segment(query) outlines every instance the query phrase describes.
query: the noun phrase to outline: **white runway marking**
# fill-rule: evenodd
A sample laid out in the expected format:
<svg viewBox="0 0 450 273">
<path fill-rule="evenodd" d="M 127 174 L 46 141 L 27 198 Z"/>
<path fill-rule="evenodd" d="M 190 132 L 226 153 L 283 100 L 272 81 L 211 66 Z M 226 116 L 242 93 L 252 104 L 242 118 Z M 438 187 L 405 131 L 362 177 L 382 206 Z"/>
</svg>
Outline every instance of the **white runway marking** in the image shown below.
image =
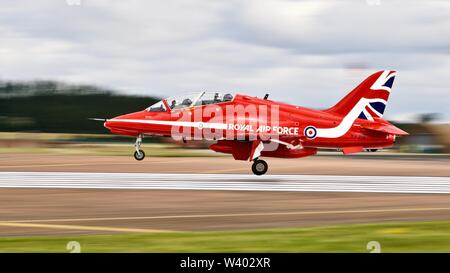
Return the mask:
<svg viewBox="0 0 450 273">
<path fill-rule="evenodd" d="M 77 189 L 163 189 L 186 190 L 236 190 L 259 191 L 323 192 L 373 192 L 396 193 L 450 193 L 450 177 L 415 177 L 393 176 L 339 176 L 317 175 L 269 175 L 258 177 L 251 175 L 211 174 L 157 174 L 135 173 L 90 173 L 68 172 L 0 172 L 0 188 L 54 188 Z"/>
</svg>

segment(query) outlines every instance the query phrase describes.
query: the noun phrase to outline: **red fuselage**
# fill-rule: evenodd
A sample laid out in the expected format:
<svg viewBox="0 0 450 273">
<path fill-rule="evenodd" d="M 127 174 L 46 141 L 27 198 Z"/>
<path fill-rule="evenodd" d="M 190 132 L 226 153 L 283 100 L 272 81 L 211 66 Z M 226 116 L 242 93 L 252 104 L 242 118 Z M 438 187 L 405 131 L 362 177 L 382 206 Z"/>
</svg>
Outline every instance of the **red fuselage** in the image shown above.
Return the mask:
<svg viewBox="0 0 450 273">
<path fill-rule="evenodd" d="M 234 159 L 253 161 L 252 170 L 254 174 L 261 175 L 267 173 L 268 165 L 260 156 L 294 158 L 314 155 L 318 148 L 328 148 L 342 150 L 344 154 L 361 152 L 365 149 L 373 151 L 378 149 L 392 146 L 397 136 L 407 135 L 407 133 L 382 119 L 396 74 L 394 70 L 384 70 L 372 74 L 332 107 L 326 110 L 315 110 L 269 100 L 243 95 L 238 95 L 202 92 L 181 97 L 172 97 L 161 101 L 142 111 L 120 116 L 106 121 L 104 126 L 116 134 L 136 137 L 135 152 L 134 156 L 138 160 L 143 160 L 146 153 L 139 148 L 144 135 L 172 137 L 176 140 L 212 140 L 217 142 L 209 147 L 216 152 L 233 154 Z"/>
<path fill-rule="evenodd" d="M 215 145 L 217 151 L 228 152 L 227 146 L 232 146 L 231 142 L 239 137 L 245 140 L 252 136 L 258 139 L 260 135 L 277 136 L 281 141 L 292 144 L 301 143 L 304 148 L 343 148 L 347 147 L 382 148 L 392 146 L 395 140 L 395 134 L 366 129 L 364 125 L 374 122 L 362 119 L 356 119 L 341 137 L 322 137 L 308 138 L 305 134 L 305 127 L 310 126 L 317 128 L 333 128 L 339 126 L 345 117 L 324 111 L 311 109 L 237 94 L 232 101 L 206 105 L 201 105 L 157 112 L 152 112 L 145 110 L 116 117 L 105 122 L 105 127 L 110 129 L 112 133 L 129 136 L 148 135 L 164 136 L 169 137 L 173 135 L 173 125 L 184 127 L 176 123 L 181 120 L 190 124 L 184 128 L 190 132 L 189 136 L 195 136 L 208 139 L 204 132 L 210 123 L 216 124 L 221 123 L 226 125 L 218 137 L 217 133 L 215 137 L 222 145 Z M 245 109 L 256 109 L 257 114 L 254 118 L 248 115 L 249 111 L 241 113 L 241 116 L 236 116 L 232 122 L 233 126 L 226 122 L 224 118 L 217 120 L 213 112 L 221 112 L 223 117 L 227 117 L 227 109 L 236 109 L 238 107 Z M 279 151 L 266 154 L 266 156 L 295 157 L 309 155 L 311 150 L 305 149 L 296 151 L 292 149 L 285 150 L 282 145 Z M 259 120 L 261 111 L 264 107 L 271 109 L 277 108 L 279 118 L 274 122 L 271 117 L 273 113 L 269 113 Z M 256 132 L 262 123 L 272 129 L 275 122 L 278 129 Z M 224 138 L 232 135 L 234 139 L 221 139 L 220 135 Z M 379 119 L 379 123 L 387 123 Z M 194 119 L 200 116 L 200 120 Z M 211 110 L 212 106 L 216 109 Z"/>
</svg>

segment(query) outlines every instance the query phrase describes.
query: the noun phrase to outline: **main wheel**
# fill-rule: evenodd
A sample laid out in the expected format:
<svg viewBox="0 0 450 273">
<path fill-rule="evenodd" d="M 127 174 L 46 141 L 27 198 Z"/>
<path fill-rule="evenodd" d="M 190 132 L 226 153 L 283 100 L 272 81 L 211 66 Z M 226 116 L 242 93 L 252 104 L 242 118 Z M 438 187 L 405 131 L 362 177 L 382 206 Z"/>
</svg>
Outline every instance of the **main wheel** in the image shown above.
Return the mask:
<svg viewBox="0 0 450 273">
<path fill-rule="evenodd" d="M 268 169 L 268 164 L 263 160 L 259 160 L 259 159 L 254 161 L 252 166 L 252 170 L 255 175 L 262 175 L 266 173 Z"/>
<path fill-rule="evenodd" d="M 135 159 L 139 161 L 143 160 L 145 157 L 145 152 L 143 150 L 139 150 L 139 152 L 137 151 L 135 151 L 134 156 Z"/>
</svg>

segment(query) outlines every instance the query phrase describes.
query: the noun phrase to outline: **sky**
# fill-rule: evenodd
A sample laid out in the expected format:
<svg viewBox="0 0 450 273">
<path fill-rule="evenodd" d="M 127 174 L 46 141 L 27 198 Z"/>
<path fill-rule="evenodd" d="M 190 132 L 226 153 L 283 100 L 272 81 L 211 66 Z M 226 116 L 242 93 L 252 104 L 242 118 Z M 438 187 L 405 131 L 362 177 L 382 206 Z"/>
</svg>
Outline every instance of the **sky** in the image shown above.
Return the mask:
<svg viewBox="0 0 450 273">
<path fill-rule="evenodd" d="M 236 92 L 258 96 L 270 93 L 271 99 L 314 108 L 329 108 L 365 78 L 378 70 L 391 69 L 398 71 L 385 114 L 386 119 L 409 120 L 419 113 L 441 113 L 443 122 L 450 122 L 450 1 L 362 0 L 321 0 L 306 1 L 284 0 L 95 0 L 2 0 L 0 12 L 0 80 L 54 80 L 83 84 L 93 84 L 131 94 L 156 95 L 162 97 L 199 91 L 219 91 Z"/>
</svg>

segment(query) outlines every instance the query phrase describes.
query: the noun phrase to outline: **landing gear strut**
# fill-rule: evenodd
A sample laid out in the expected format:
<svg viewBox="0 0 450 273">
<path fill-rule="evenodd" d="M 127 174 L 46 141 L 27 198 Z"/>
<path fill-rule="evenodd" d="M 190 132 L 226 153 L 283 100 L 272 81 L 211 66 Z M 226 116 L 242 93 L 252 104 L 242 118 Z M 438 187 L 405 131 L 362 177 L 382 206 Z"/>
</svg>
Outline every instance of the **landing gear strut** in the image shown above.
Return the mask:
<svg viewBox="0 0 450 273">
<path fill-rule="evenodd" d="M 139 161 L 143 160 L 145 158 L 145 154 L 143 150 L 140 149 L 140 146 L 142 142 L 143 135 L 141 134 L 140 133 L 136 139 L 135 146 L 134 158 Z"/>
<path fill-rule="evenodd" d="M 252 170 L 255 175 L 262 175 L 266 173 L 268 169 L 268 165 L 264 160 L 256 159 L 253 161 Z"/>
</svg>

